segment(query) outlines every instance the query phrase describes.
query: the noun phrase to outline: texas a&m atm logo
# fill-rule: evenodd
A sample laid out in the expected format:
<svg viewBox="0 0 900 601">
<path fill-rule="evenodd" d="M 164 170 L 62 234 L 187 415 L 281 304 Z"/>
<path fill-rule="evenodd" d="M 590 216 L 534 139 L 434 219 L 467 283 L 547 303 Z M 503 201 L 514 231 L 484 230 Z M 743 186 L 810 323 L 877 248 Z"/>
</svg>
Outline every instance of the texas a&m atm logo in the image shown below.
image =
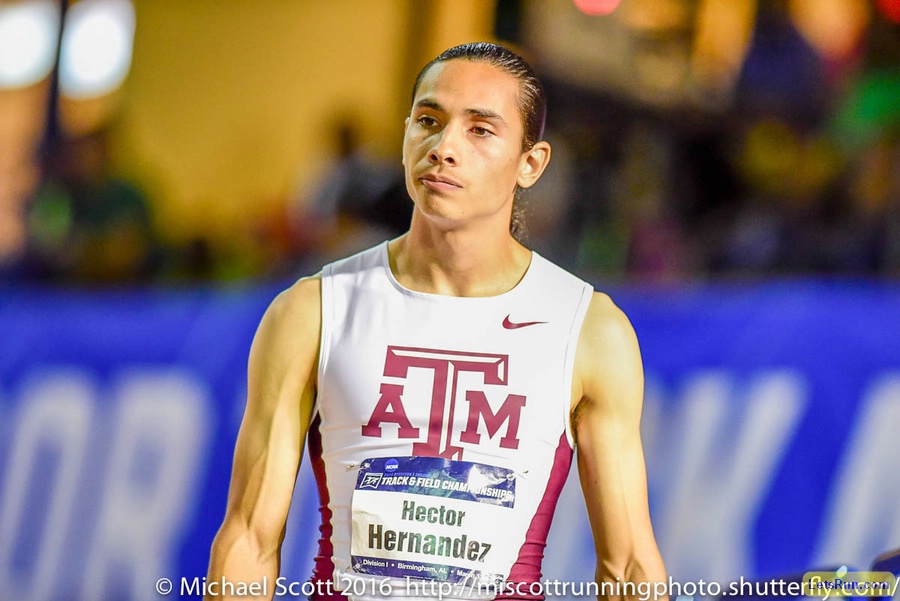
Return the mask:
<svg viewBox="0 0 900 601">
<path fill-rule="evenodd" d="M 500 407 L 494 412 L 483 390 L 465 390 L 465 407 L 457 407 L 458 389 L 461 374 L 470 373 L 481 374 L 484 385 L 507 385 L 508 369 L 508 355 L 464 352 L 430 349 L 388 346 L 383 375 L 391 378 L 406 379 L 410 368 L 421 368 L 429 370 L 433 373 L 429 416 L 425 441 L 413 443 L 412 455 L 462 459 L 464 448 L 455 443 L 479 444 L 484 430 L 492 440 L 500 433 L 499 447 L 516 450 L 519 444 L 518 431 L 522 409 L 527 401 L 524 395 L 508 394 Z M 421 428 L 413 425 L 408 418 L 403 399 L 404 385 L 384 382 L 380 386 L 380 397 L 368 421 L 362 428 L 362 436 L 382 437 L 382 424 L 396 424 L 399 439 L 422 439 Z M 457 411 L 468 412 L 465 427 L 458 435 L 453 432 L 454 417 Z M 481 423 L 485 428 L 479 431 Z"/>
</svg>

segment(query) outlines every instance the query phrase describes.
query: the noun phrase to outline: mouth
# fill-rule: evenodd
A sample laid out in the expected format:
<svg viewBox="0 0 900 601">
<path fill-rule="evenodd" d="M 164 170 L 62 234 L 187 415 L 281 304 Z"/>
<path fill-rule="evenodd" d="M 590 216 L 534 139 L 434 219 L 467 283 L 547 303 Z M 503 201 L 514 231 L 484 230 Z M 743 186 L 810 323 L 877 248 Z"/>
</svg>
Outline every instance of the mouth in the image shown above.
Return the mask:
<svg viewBox="0 0 900 601">
<path fill-rule="evenodd" d="M 439 175 L 433 174 L 426 174 L 419 177 L 419 181 L 423 183 L 427 187 L 434 190 L 443 191 L 453 190 L 462 188 L 462 185 L 454 179 Z"/>
</svg>

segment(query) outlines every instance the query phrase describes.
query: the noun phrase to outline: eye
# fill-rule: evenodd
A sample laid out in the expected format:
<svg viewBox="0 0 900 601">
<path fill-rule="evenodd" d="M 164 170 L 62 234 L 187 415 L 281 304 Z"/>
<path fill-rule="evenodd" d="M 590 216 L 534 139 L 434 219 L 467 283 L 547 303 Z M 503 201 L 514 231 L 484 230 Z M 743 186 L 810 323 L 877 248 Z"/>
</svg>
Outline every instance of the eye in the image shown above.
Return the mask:
<svg viewBox="0 0 900 601">
<path fill-rule="evenodd" d="M 427 128 L 431 128 L 437 126 L 437 120 L 432 117 L 426 115 L 422 115 L 417 119 L 417 123 L 422 126 Z"/>
<path fill-rule="evenodd" d="M 493 134 L 493 132 L 481 126 L 476 126 L 471 129 L 471 132 L 477 136 L 482 137 L 486 137 Z"/>
</svg>

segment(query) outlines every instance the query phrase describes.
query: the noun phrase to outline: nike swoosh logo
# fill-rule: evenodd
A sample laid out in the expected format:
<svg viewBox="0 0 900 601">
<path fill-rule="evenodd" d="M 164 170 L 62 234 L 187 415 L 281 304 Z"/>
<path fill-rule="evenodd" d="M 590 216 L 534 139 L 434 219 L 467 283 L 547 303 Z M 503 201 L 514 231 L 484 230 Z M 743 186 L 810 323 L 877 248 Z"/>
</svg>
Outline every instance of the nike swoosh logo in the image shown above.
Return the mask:
<svg viewBox="0 0 900 601">
<path fill-rule="evenodd" d="M 505 329 L 516 329 L 536 325 L 548 323 L 543 321 L 521 322 L 511 322 L 508 314 L 504 319 L 502 324 Z"/>
</svg>

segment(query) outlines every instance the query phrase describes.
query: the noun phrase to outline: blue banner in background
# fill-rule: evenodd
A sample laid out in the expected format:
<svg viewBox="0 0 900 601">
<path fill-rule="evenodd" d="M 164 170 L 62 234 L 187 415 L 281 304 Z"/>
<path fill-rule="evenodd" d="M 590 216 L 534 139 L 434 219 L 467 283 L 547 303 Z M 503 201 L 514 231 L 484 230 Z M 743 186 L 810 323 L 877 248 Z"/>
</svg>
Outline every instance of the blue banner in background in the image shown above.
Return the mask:
<svg viewBox="0 0 900 601">
<path fill-rule="evenodd" d="M 675 580 L 727 582 L 844 564 L 864 569 L 878 552 L 900 544 L 900 286 L 854 283 L 771 284 L 615 290 L 612 296 L 630 316 L 641 342 L 647 377 L 643 426 L 655 530 L 669 573 Z M 256 289 L 93 293 L 4 289 L 0 295 L 0 601 L 194 599 L 206 573 L 209 546 L 224 514 L 233 447 L 244 404 L 247 355 L 255 329 L 276 288 Z M 544 572 L 547 578 L 576 582 L 593 578 L 593 546 L 574 469 L 552 528 Z M 319 518 L 314 484 L 305 463 L 296 487 L 283 553 L 284 587 L 269 592 L 299 594 L 311 567 Z M 163 597 L 156 590 L 160 578 L 171 579 L 173 590 Z"/>
<path fill-rule="evenodd" d="M 838 283 L 775 284 L 752 286 L 711 287 L 621 294 L 618 300 L 631 316 L 641 342 L 647 374 L 644 427 L 656 531 L 670 571 L 680 579 L 732 580 L 741 576 L 764 576 L 844 564 L 866 568 L 878 552 L 900 545 L 900 300 L 897 286 Z"/>
<path fill-rule="evenodd" d="M 49 599 L 158 599 L 153 583 L 163 575 L 205 574 L 210 542 L 224 513 L 233 446 L 243 406 L 248 352 L 255 328 L 275 291 L 90 293 L 0 290 L 0 524 L 0 597 L 3 601 Z"/>
</svg>

